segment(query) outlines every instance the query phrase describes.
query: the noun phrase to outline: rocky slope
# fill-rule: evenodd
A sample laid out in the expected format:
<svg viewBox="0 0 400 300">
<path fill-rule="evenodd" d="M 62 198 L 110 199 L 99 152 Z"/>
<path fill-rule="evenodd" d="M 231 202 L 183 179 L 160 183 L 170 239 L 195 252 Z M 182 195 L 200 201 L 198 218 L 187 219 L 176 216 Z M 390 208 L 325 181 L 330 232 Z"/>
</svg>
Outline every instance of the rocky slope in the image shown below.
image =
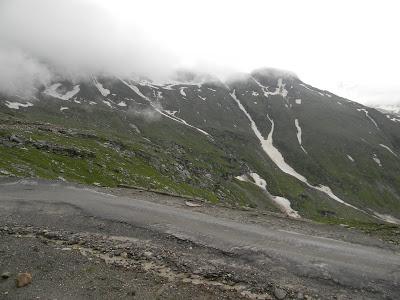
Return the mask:
<svg viewBox="0 0 400 300">
<path fill-rule="evenodd" d="M 261 208 L 290 215 L 335 223 L 347 220 L 400 222 L 400 179 L 399 172 L 400 126 L 396 119 L 390 118 L 376 110 L 337 96 L 304 83 L 293 73 L 272 69 L 258 69 L 249 74 L 237 74 L 224 82 L 209 75 L 181 72 L 166 82 L 156 82 L 143 77 L 121 78 L 110 76 L 98 76 L 82 81 L 55 80 L 51 85 L 37 88 L 27 87 L 12 95 L 0 95 L 0 151 L 3 158 L 0 162 L 0 173 L 9 176 L 35 176 L 111 186 L 123 183 L 206 198 L 210 201 Z"/>
</svg>

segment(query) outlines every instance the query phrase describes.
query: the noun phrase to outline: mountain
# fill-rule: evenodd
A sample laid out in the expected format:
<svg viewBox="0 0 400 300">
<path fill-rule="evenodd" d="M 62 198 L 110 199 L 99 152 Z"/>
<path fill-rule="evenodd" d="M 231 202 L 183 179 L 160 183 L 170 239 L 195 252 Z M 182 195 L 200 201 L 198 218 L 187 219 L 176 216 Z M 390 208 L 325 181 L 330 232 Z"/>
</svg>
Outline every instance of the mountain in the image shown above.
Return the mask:
<svg viewBox="0 0 400 300">
<path fill-rule="evenodd" d="M 396 104 L 398 105 L 382 105 L 372 106 L 374 107 L 379 111 L 385 114 L 386 114 L 387 119 L 388 118 L 393 120 L 391 121 L 400 122 L 400 105 Z"/>
<path fill-rule="evenodd" d="M 400 126 L 398 120 L 376 110 L 304 83 L 294 73 L 264 67 L 247 74 L 234 74 L 224 82 L 210 75 L 185 71 L 177 72 L 172 79 L 160 82 L 139 76 L 124 78 L 103 75 L 80 81 L 58 80 L 47 86 L 23 88 L 12 95 L 0 95 L 0 173 L 7 176 L 42 177 L 109 186 L 124 184 L 146 187 L 175 193 L 188 194 L 233 206 L 248 206 L 331 223 L 342 223 L 346 220 L 400 222 Z"/>
</svg>

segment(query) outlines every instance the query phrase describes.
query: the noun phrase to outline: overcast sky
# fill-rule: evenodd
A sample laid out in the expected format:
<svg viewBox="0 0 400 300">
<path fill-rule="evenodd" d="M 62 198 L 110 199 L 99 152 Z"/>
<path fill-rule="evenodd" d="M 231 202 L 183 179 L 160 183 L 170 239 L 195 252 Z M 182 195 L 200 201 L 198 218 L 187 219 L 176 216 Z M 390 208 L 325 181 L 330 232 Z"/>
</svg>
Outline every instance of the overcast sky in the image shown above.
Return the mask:
<svg viewBox="0 0 400 300">
<path fill-rule="evenodd" d="M 215 73 L 223 77 L 230 72 L 248 72 L 259 67 L 274 67 L 294 71 L 304 82 L 362 103 L 400 103 L 400 82 L 398 74 L 400 67 L 399 15 L 400 5 L 395 1 L 356 1 L 281 1 L 227 1 L 223 0 L 183 1 L 172 0 L 164 1 L 92 0 L 0 0 L 0 89 L 6 89 L 16 83 L 34 77 L 44 81 L 49 81 L 54 71 L 83 76 L 98 71 L 111 72 L 123 75 L 133 71 L 150 75 L 163 75 L 176 68 L 184 67 Z"/>
</svg>

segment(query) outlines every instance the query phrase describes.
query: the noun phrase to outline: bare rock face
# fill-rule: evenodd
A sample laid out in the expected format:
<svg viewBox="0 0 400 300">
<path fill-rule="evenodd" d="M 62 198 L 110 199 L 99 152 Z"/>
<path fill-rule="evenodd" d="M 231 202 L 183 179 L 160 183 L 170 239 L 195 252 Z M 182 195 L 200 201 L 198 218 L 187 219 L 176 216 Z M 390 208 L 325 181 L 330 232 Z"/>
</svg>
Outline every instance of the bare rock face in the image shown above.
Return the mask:
<svg viewBox="0 0 400 300">
<path fill-rule="evenodd" d="M 18 288 L 23 287 L 31 283 L 32 282 L 32 278 L 30 274 L 28 273 L 19 273 L 16 280 L 17 282 L 17 286 Z"/>
</svg>

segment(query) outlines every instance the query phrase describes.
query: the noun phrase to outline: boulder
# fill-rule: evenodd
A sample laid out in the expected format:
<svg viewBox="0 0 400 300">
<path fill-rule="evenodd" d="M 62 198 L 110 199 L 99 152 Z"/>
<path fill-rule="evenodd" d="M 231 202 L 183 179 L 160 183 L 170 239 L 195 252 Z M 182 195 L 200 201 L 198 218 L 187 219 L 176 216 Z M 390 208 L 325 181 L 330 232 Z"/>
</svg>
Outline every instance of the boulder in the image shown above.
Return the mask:
<svg viewBox="0 0 400 300">
<path fill-rule="evenodd" d="M 286 291 L 285 291 L 281 289 L 275 289 L 274 293 L 276 298 L 280 300 L 284 299 L 285 298 L 287 294 Z"/>
<path fill-rule="evenodd" d="M 30 274 L 28 273 L 19 273 L 17 276 L 16 283 L 17 281 L 17 287 L 20 288 L 28 285 L 32 282 L 32 278 Z"/>
</svg>

